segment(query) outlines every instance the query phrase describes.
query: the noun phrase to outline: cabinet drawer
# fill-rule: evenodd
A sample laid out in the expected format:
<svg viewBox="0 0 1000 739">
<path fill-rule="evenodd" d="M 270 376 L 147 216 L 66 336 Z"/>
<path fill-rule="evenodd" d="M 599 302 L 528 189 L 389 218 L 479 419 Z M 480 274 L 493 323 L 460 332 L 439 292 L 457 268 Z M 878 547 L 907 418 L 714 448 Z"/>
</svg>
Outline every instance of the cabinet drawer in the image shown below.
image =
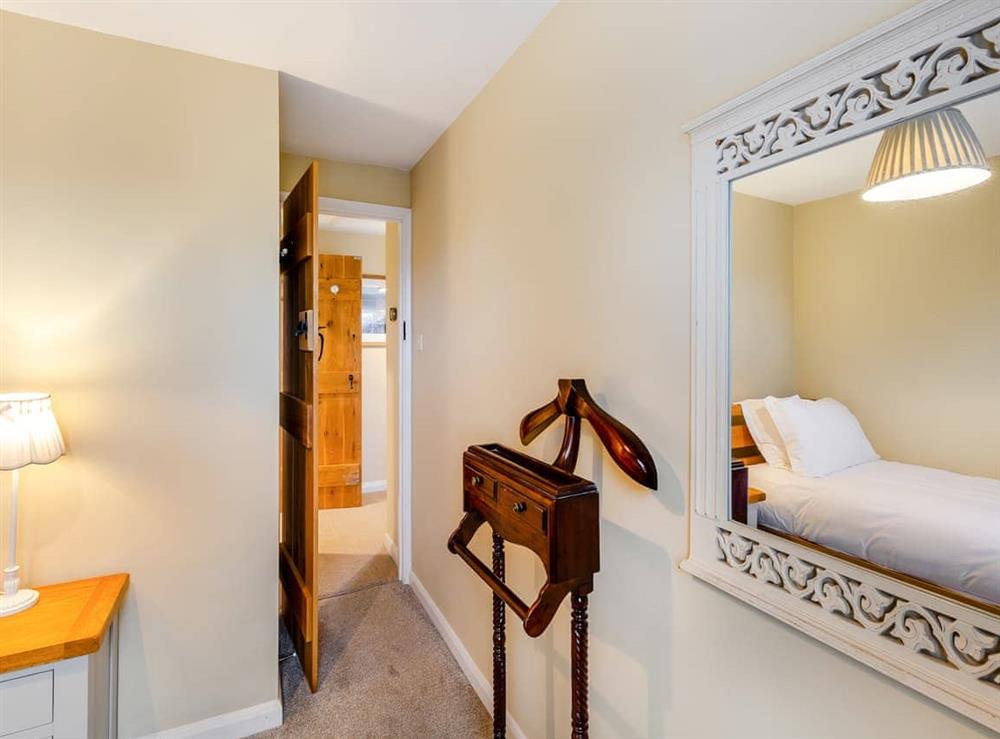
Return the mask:
<svg viewBox="0 0 1000 739">
<path fill-rule="evenodd" d="M 45 725 L 53 722 L 53 671 L 50 669 L 24 676 L 0 681 L 0 737 L 9 735 L 28 729 Z"/>
<path fill-rule="evenodd" d="M 495 501 L 496 495 L 496 482 L 488 475 L 476 468 L 469 465 L 464 465 L 463 471 L 464 481 L 464 489 L 471 494 L 485 497 Z"/>
<path fill-rule="evenodd" d="M 501 511 L 502 515 L 508 519 L 539 533 L 545 535 L 547 527 L 547 510 L 528 497 L 502 484 L 499 487 L 497 504 Z"/>
</svg>

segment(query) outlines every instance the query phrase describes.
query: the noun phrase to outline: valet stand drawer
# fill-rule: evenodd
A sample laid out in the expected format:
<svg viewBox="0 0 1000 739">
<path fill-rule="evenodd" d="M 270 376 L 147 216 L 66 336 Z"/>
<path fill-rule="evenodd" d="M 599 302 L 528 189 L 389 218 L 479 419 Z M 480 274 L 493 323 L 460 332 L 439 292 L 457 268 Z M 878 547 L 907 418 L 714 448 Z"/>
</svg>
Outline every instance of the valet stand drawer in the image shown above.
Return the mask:
<svg viewBox="0 0 1000 739">
<path fill-rule="evenodd" d="M 491 500 L 496 500 L 496 480 L 484 471 L 472 465 L 466 463 L 463 470 L 464 480 L 463 487 L 466 493 Z"/>
<path fill-rule="evenodd" d="M 500 484 L 498 494 L 498 506 L 507 516 L 507 520 L 511 525 L 516 527 L 523 526 L 532 531 L 543 535 L 547 535 L 547 508 L 535 502 L 525 495 L 504 484 Z"/>
</svg>

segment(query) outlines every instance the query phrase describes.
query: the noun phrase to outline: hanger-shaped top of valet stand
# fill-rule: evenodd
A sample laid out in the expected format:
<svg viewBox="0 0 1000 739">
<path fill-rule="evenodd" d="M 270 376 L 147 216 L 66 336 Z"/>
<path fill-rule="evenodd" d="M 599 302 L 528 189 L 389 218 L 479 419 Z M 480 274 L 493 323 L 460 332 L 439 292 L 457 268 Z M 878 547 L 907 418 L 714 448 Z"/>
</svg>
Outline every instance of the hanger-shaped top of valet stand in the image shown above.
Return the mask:
<svg viewBox="0 0 1000 739">
<path fill-rule="evenodd" d="M 653 490 L 657 489 L 658 481 L 655 464 L 646 446 L 630 429 L 603 410 L 591 396 L 583 379 L 559 379 L 559 392 L 555 399 L 525 416 L 520 423 L 520 439 L 525 446 L 535 439 L 561 415 L 566 416 L 563 440 L 557 457 L 552 465 L 569 473 L 574 473 L 578 455 L 580 440 L 580 424 L 583 419 L 588 421 L 614 461 L 627 475 L 640 484 Z"/>
<path fill-rule="evenodd" d="M 590 395 L 583 379 L 559 379 L 559 392 L 555 399 L 525 416 L 520 425 L 521 441 L 527 445 L 562 415 L 566 416 L 565 432 L 557 459 L 550 465 L 535 466 L 531 457 L 498 445 L 474 445 L 465 452 L 465 465 L 469 474 L 464 505 L 465 515 L 448 540 L 448 549 L 462 558 L 521 619 L 528 634 L 536 638 L 547 628 L 562 600 L 571 592 L 590 593 L 599 560 L 596 497 L 592 508 L 569 505 L 582 518 L 570 533 L 558 534 L 542 525 L 540 538 L 516 519 L 528 509 L 524 500 L 515 501 L 513 519 L 507 508 L 497 505 L 494 496 L 483 492 L 481 471 L 499 462 L 500 466 L 487 473 L 492 476 L 526 475 L 525 479 L 536 478 L 527 485 L 538 484 L 537 473 L 546 466 L 572 475 L 577 462 L 582 419 L 589 421 L 616 464 L 635 481 L 648 488 L 657 489 L 657 473 L 651 454 L 642 442 L 630 429 L 603 410 Z M 494 547 L 503 545 L 496 528 L 533 533 L 517 542 L 530 548 L 542 558 L 548 576 L 530 607 L 504 584 L 502 575 L 493 572 L 467 548 L 479 527 L 488 521 L 494 529 Z M 594 483 L 574 476 L 571 482 L 575 491 L 597 495 Z M 563 540 L 556 552 L 548 551 L 553 535 Z M 553 485 L 557 488 L 566 481 L 559 478 Z M 564 519 L 552 508 L 555 519 Z"/>
</svg>

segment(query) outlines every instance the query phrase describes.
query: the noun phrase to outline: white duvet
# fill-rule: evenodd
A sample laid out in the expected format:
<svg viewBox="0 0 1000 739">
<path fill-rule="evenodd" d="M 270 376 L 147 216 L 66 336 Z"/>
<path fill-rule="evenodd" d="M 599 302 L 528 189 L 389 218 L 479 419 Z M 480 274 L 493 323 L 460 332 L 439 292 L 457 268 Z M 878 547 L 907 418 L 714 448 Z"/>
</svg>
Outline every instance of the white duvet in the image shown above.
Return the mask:
<svg viewBox="0 0 1000 739">
<path fill-rule="evenodd" d="M 925 467 L 886 461 L 874 461 L 820 478 L 808 478 L 764 464 L 749 467 L 749 486 L 763 490 L 768 498 L 758 507 L 758 523 L 900 572 L 995 603 L 1000 603 L 1000 480 L 968 476 Z"/>
</svg>

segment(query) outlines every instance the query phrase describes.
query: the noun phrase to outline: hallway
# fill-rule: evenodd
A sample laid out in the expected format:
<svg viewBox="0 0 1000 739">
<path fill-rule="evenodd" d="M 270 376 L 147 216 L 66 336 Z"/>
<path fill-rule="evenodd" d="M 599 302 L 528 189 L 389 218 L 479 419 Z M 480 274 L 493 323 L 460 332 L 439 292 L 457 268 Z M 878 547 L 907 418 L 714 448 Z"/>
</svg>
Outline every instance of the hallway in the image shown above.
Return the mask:
<svg viewBox="0 0 1000 739">
<path fill-rule="evenodd" d="M 471 739 L 490 736 L 491 724 L 489 715 L 409 587 L 397 581 L 396 564 L 386 552 L 384 543 L 385 495 L 368 495 L 362 508 L 323 511 L 320 520 L 320 633 L 321 643 L 319 692 L 310 694 L 297 659 L 285 659 L 280 663 L 285 722 L 280 728 L 257 735 L 262 738 L 327 739 L 414 739 L 425 737 Z M 280 654 L 290 654 L 292 646 L 282 626 Z"/>
</svg>

